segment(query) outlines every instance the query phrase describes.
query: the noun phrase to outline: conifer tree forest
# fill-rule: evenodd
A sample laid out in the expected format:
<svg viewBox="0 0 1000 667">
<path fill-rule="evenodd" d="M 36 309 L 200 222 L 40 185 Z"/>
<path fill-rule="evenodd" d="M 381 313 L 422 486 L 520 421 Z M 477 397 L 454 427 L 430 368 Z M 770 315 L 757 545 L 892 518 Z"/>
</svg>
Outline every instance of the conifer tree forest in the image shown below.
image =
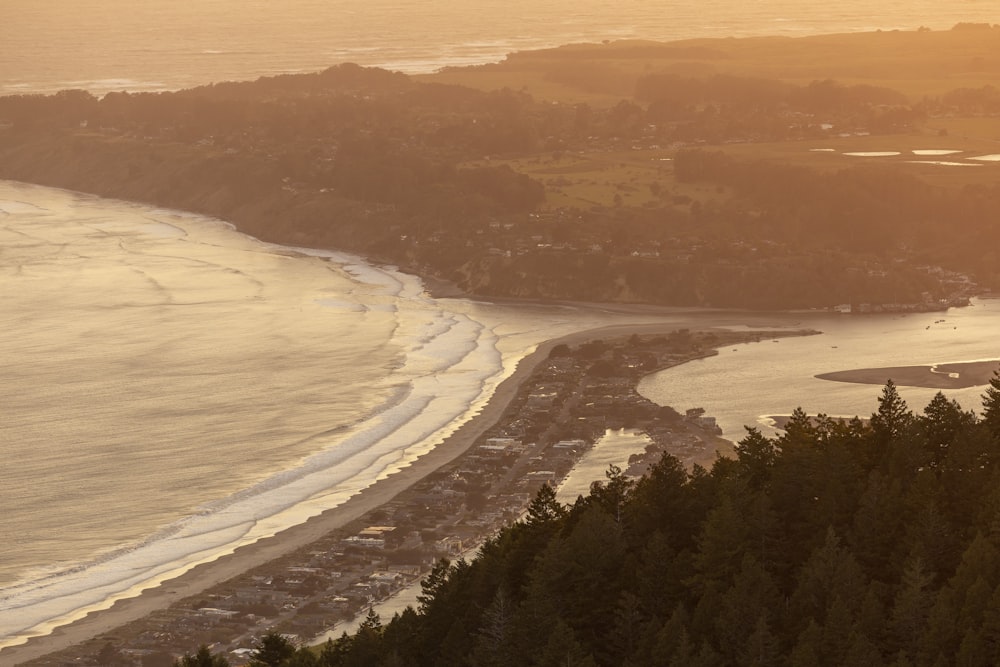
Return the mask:
<svg viewBox="0 0 1000 667">
<path fill-rule="evenodd" d="M 730 665 L 847 666 L 1000 665 L 1000 371 L 985 389 L 982 415 L 965 409 L 939 392 L 919 414 L 906 405 L 890 380 L 871 419 L 836 420 L 795 410 L 783 434 L 771 439 L 750 428 L 731 458 L 718 458 L 712 468 L 688 470 L 668 455 L 636 482 L 615 467 L 572 505 L 561 505 L 549 487 L 541 488 L 523 519 L 503 529 L 485 544 L 473 561 L 440 562 L 424 581 L 419 604 L 385 622 L 371 611 L 358 631 L 311 651 L 302 649 L 279 665 L 354 666 L 582 667 L 644 665 L 721 667 Z"/>
</svg>

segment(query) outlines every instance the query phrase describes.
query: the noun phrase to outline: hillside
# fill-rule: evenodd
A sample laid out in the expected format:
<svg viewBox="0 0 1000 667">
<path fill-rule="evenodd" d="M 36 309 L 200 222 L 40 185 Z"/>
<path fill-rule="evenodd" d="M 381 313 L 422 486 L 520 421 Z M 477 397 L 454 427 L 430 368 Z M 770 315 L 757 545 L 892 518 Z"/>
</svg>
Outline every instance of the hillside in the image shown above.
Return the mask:
<svg viewBox="0 0 1000 667">
<path fill-rule="evenodd" d="M 913 413 L 888 383 L 869 422 L 810 418 L 798 409 L 775 440 L 751 430 L 738 446 L 735 459 L 719 458 L 710 470 L 687 471 L 669 455 L 636 483 L 614 468 L 571 506 L 561 505 L 547 486 L 540 490 L 523 519 L 501 530 L 470 562 L 442 560 L 424 581 L 418 609 L 409 608 L 386 623 L 371 612 L 356 634 L 329 641 L 319 652 L 290 651 L 288 660 L 269 664 L 329 667 L 406 665 L 444 667 L 691 665 L 707 667 L 729 665 L 852 666 L 995 665 L 1000 659 L 1000 494 L 1000 375 L 996 374 L 986 392 L 982 418 L 938 394 L 919 414 Z"/>
<path fill-rule="evenodd" d="M 345 250 L 390 263 L 477 296 L 762 308 L 831 307 L 842 303 L 868 309 L 935 309 L 962 303 L 970 293 L 1000 285 L 994 248 L 1000 247 L 996 210 L 1000 201 L 1000 92 L 988 82 L 1000 66 L 996 27 L 958 26 L 952 30 L 787 38 L 706 40 L 668 44 L 616 42 L 513 54 L 501 63 L 415 77 L 343 64 L 318 73 L 219 84 L 173 93 L 112 93 L 98 99 L 82 91 L 0 98 L 0 176 L 200 212 L 230 220 L 241 230 L 269 241 Z"/>
</svg>

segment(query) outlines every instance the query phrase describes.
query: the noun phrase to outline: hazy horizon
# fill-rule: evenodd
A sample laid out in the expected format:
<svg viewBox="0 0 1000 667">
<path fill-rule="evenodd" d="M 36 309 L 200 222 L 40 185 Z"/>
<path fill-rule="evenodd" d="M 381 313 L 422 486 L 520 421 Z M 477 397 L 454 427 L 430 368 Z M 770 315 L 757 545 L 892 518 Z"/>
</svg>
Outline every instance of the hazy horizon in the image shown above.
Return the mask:
<svg viewBox="0 0 1000 667">
<path fill-rule="evenodd" d="M 411 73 L 430 72 L 449 65 L 468 65 L 501 60 L 507 53 L 572 43 L 622 39 L 676 40 L 703 37 L 756 36 L 797 36 L 836 32 L 929 28 L 946 29 L 958 22 L 999 21 L 995 4 L 987 0 L 968 0 L 958 5 L 929 0 L 898 0 L 873 6 L 860 2 L 835 3 L 762 0 L 750 3 L 715 0 L 694 5 L 676 0 L 659 0 L 611 5 L 594 1 L 566 3 L 478 2 L 473 11 L 439 0 L 430 2 L 293 0 L 276 10 L 266 1 L 202 0 L 194 10 L 184 3 L 155 0 L 143 3 L 103 0 L 82 5 L 66 1 L 6 0 L 0 7 L 3 38 L 0 42 L 0 94 L 35 93 L 78 87 L 100 93 L 115 90 L 169 90 L 228 80 L 241 80 L 276 74 L 315 71 L 346 61 Z"/>
</svg>

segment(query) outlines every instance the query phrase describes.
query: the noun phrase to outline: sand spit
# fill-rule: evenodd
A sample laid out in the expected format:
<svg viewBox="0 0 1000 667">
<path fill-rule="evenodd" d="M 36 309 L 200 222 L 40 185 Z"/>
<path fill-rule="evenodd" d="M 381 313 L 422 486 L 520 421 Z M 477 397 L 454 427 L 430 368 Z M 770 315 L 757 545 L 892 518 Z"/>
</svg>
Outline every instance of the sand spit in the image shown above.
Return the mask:
<svg viewBox="0 0 1000 667">
<path fill-rule="evenodd" d="M 580 332 L 545 342 L 520 362 L 513 374 L 500 385 L 485 408 L 433 450 L 416 461 L 412 466 L 361 491 L 339 506 L 275 536 L 240 548 L 211 562 L 200 565 L 180 576 L 131 598 L 118 601 L 108 609 L 92 613 L 70 624 L 56 628 L 51 634 L 32 638 L 27 643 L 0 650 L 0 664 L 16 665 L 75 646 L 167 607 L 177 601 L 200 593 L 250 570 L 303 548 L 392 500 L 419 480 L 460 456 L 486 431 L 500 419 L 524 382 L 530 378 L 536 366 L 547 358 L 551 349 L 558 344 L 577 345 L 591 340 L 640 335 L 666 335 L 677 329 L 677 323 L 614 325 Z"/>
<path fill-rule="evenodd" d="M 816 375 L 819 379 L 835 381 L 879 385 L 884 385 L 889 379 L 898 386 L 907 386 L 947 390 L 980 386 L 988 384 L 994 372 L 1000 370 L 1000 360 L 962 362 L 923 366 L 910 366 L 858 369 L 833 372 Z"/>
</svg>

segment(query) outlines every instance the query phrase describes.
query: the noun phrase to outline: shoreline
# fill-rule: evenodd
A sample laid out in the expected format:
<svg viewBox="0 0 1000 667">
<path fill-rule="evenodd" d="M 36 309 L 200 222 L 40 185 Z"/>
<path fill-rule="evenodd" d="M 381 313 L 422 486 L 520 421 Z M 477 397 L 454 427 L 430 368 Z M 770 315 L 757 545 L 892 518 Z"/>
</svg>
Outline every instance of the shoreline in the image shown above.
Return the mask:
<svg viewBox="0 0 1000 667">
<path fill-rule="evenodd" d="M 814 377 L 822 380 L 862 384 L 885 385 L 888 380 L 892 380 L 895 385 L 932 389 L 951 390 L 987 385 L 995 372 L 1000 372 L 1000 359 L 980 361 L 944 363 L 929 365 L 854 369 L 820 374 Z"/>
<path fill-rule="evenodd" d="M 483 433 L 499 421 L 522 385 L 557 344 L 577 345 L 594 339 L 641 334 L 666 334 L 676 329 L 676 323 L 611 325 L 583 330 L 542 342 L 519 362 L 511 375 L 501 382 L 482 410 L 409 467 L 358 492 L 341 505 L 270 537 L 241 547 L 210 562 L 201 564 L 179 576 L 142 591 L 139 595 L 117 601 L 109 608 L 89 613 L 82 618 L 56 628 L 50 633 L 30 638 L 27 642 L 0 649 L 0 663 L 16 665 L 73 647 L 169 606 L 178 600 L 195 595 L 259 566 L 303 548 L 392 500 L 428 475 L 462 455 Z"/>
</svg>

